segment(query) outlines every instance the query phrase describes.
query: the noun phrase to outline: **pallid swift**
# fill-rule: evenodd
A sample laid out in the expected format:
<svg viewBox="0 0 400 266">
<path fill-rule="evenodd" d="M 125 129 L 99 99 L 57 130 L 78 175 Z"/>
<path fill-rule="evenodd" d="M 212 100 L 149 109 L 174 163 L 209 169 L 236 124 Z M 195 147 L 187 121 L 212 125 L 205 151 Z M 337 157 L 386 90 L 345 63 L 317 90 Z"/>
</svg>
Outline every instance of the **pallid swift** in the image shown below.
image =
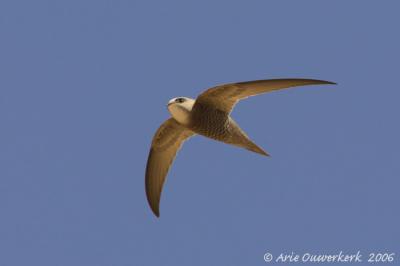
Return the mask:
<svg viewBox="0 0 400 266">
<path fill-rule="evenodd" d="M 145 186 L 147 198 L 150 206 L 155 215 L 159 218 L 159 206 L 162 188 L 169 169 L 178 151 L 185 140 L 194 135 L 198 134 L 212 139 L 243 148 L 262 155 L 268 156 L 268 153 L 251 141 L 245 133 L 231 117 L 230 113 L 238 101 L 251 96 L 291 87 L 310 85 L 331 84 L 335 83 L 321 80 L 305 79 L 273 79 L 269 80 L 261 80 L 235 83 L 220 85 L 209 89 L 200 94 L 196 100 L 185 97 L 180 97 L 171 99 L 168 104 L 168 109 L 172 116 L 163 123 L 158 129 L 153 138 L 146 168 Z"/>
</svg>

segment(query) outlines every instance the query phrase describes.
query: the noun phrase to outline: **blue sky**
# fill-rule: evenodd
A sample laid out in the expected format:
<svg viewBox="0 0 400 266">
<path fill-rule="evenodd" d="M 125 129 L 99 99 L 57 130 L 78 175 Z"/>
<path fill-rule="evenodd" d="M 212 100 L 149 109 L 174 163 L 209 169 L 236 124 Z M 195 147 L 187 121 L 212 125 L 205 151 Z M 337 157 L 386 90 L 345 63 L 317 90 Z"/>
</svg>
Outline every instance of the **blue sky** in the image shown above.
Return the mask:
<svg viewBox="0 0 400 266">
<path fill-rule="evenodd" d="M 95 1 L 18 1 L 2 0 L 0 7 L 0 266 L 41 265 L 79 266 L 184 265 L 265 265 L 262 254 L 288 252 L 335 253 L 341 250 L 351 254 L 361 249 L 366 259 L 368 252 L 400 252 L 399 184 L 399 96 L 398 80 L 400 38 L 398 32 L 400 4 L 396 1 Z M 337 86 L 309 86 L 251 98 L 238 104 L 232 115 L 253 140 L 273 156 L 269 158 L 200 137 L 191 138 L 183 147 L 170 171 L 162 197 L 160 219 L 155 218 L 148 207 L 144 190 L 144 172 L 151 138 L 158 127 L 169 115 L 165 105 L 170 98 L 181 96 L 195 97 L 206 88 L 228 82 L 285 77 L 298 77 L 322 79 L 338 82 Z"/>
</svg>

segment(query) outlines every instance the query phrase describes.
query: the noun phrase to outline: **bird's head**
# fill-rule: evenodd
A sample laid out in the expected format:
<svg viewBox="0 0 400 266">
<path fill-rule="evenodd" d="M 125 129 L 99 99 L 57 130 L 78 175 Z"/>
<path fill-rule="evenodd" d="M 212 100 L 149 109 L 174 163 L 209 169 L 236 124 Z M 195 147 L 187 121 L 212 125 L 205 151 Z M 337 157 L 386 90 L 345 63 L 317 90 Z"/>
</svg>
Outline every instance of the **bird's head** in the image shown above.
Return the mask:
<svg viewBox="0 0 400 266">
<path fill-rule="evenodd" d="M 180 123 L 184 125 L 188 124 L 189 120 L 189 116 L 193 106 L 195 102 L 195 100 L 190 98 L 184 97 L 179 97 L 171 99 L 168 103 L 168 109 L 174 119 Z"/>
</svg>

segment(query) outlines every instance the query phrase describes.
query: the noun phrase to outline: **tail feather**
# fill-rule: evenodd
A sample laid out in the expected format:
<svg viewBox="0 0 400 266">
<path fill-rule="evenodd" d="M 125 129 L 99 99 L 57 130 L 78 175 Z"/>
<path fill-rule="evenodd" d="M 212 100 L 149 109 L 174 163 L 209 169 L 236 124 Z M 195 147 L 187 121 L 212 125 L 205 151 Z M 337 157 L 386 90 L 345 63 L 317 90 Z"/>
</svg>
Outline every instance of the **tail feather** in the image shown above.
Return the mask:
<svg viewBox="0 0 400 266">
<path fill-rule="evenodd" d="M 238 125 L 231 117 L 230 120 L 230 124 L 231 134 L 230 139 L 227 143 L 235 145 L 246 149 L 253 152 L 266 156 L 270 156 L 269 154 L 260 147 L 250 140 L 250 139 L 247 135 Z"/>
<path fill-rule="evenodd" d="M 253 142 L 249 140 L 248 141 L 243 147 L 248 150 L 265 156 L 270 156 L 269 154 L 260 147 L 258 146 Z"/>
</svg>

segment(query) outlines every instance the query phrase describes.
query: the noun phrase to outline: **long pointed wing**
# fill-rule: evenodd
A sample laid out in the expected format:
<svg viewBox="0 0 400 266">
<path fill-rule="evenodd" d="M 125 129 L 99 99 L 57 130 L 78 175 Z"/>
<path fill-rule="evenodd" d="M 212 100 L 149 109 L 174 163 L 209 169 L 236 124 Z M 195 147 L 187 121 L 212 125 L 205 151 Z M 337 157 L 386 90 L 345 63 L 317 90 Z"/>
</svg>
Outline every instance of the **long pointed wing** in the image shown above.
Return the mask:
<svg viewBox="0 0 400 266">
<path fill-rule="evenodd" d="M 211 105 L 218 109 L 227 113 L 230 113 L 237 102 L 242 99 L 260 94 L 291 87 L 310 85 L 327 84 L 337 84 L 332 82 L 320 80 L 308 79 L 271 79 L 269 80 L 260 80 L 226 84 L 214 87 L 207 90 L 202 93 L 197 97 L 193 110 L 194 112 L 196 109 L 196 105 Z"/>
<path fill-rule="evenodd" d="M 153 138 L 151 147 L 147 163 L 146 170 L 145 185 L 147 198 L 150 206 L 155 215 L 159 218 L 159 206 L 162 189 L 168 171 L 178 151 L 185 140 L 194 134 L 193 132 L 180 125 L 172 118 L 170 118 L 161 125 L 155 134 Z"/>
</svg>

